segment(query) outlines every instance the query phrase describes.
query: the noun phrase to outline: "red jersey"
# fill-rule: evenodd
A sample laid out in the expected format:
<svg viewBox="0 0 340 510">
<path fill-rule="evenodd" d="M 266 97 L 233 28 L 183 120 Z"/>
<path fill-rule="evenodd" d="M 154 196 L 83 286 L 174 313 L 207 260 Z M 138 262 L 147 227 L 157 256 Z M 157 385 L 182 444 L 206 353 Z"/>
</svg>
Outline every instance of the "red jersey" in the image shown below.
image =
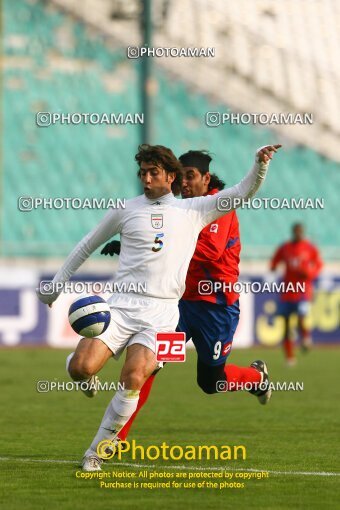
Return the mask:
<svg viewBox="0 0 340 510">
<path fill-rule="evenodd" d="M 293 292 L 292 290 L 288 290 L 282 294 L 282 300 L 285 301 L 295 302 L 301 300 L 311 300 L 313 292 L 313 281 L 318 275 L 322 267 L 322 262 L 318 250 L 310 241 L 304 239 L 300 241 L 290 241 L 285 243 L 278 248 L 271 261 L 271 269 L 275 270 L 279 263 L 285 264 L 284 284 L 292 283 L 295 289 L 297 283 L 305 283 L 305 291 Z"/>
<path fill-rule="evenodd" d="M 240 252 L 241 248 L 238 218 L 234 210 L 211 223 L 202 230 L 199 235 L 195 251 L 190 263 L 186 279 L 186 289 L 182 299 L 196 301 L 201 300 L 219 304 L 230 305 L 234 303 L 238 298 L 239 294 L 229 290 L 214 292 L 212 294 L 202 295 L 199 292 L 199 282 L 203 280 L 208 280 L 214 282 L 223 282 L 233 284 L 237 282 L 239 274 L 239 270 Z M 213 189 L 206 194 L 212 195 L 218 192 L 218 189 Z"/>
</svg>

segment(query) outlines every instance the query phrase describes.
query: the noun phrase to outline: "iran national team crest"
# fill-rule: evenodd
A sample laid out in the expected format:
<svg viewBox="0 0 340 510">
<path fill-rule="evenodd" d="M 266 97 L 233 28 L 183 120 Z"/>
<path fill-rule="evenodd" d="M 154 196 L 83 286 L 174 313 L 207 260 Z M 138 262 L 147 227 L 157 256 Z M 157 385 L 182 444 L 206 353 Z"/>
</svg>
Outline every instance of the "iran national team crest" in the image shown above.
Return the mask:
<svg viewBox="0 0 340 510">
<path fill-rule="evenodd" d="M 161 229 L 163 226 L 163 214 L 151 214 L 151 223 L 153 228 L 156 229 Z"/>
</svg>

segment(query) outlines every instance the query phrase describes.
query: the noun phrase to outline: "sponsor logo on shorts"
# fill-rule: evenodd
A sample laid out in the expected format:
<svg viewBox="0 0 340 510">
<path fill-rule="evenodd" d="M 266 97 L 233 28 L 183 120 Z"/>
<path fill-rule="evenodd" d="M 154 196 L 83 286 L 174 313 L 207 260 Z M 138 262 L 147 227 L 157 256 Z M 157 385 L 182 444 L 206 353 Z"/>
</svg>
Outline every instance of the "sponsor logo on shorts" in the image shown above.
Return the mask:
<svg viewBox="0 0 340 510">
<path fill-rule="evenodd" d="M 156 358 L 158 362 L 184 362 L 186 358 L 186 337 L 184 332 L 171 332 L 167 333 L 156 333 Z"/>
<path fill-rule="evenodd" d="M 223 356 L 225 356 L 230 352 L 231 348 L 231 343 L 226 343 L 223 348 L 222 353 Z"/>
</svg>

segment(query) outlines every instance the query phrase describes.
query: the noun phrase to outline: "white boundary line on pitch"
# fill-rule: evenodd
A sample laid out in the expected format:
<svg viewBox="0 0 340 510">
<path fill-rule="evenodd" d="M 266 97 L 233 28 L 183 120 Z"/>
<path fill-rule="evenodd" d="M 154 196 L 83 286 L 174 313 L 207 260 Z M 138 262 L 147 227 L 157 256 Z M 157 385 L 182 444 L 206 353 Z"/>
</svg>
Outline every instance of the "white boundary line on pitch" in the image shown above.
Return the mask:
<svg viewBox="0 0 340 510">
<path fill-rule="evenodd" d="M 230 468 L 227 466 L 205 467 L 200 468 L 200 467 L 177 465 L 179 466 L 171 465 L 164 466 L 158 465 L 115 462 L 115 465 L 122 467 L 126 466 L 135 468 L 170 469 L 186 470 L 207 471 L 219 470 L 232 471 L 255 472 L 264 472 L 275 475 L 283 475 L 319 476 L 340 476 L 340 472 L 314 472 L 292 471 L 276 471 L 263 469 L 263 470 L 251 468 Z M 42 459 L 18 458 L 0 457 L 0 462 L 3 461 L 47 463 L 68 464 L 79 464 L 79 460 Z"/>
</svg>

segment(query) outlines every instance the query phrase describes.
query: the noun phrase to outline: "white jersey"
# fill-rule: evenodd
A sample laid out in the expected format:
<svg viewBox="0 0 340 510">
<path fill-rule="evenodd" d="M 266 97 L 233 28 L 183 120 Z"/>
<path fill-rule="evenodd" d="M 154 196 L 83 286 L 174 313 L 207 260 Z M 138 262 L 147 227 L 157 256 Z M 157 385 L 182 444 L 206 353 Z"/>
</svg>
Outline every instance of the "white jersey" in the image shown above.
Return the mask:
<svg viewBox="0 0 340 510">
<path fill-rule="evenodd" d="M 252 169 L 242 181 L 233 187 L 225 189 L 214 195 L 181 200 L 176 198 L 171 192 L 157 199 L 149 199 L 144 195 L 125 201 L 126 208 L 109 210 L 101 222 L 75 247 L 53 279 L 53 283 L 66 282 L 98 247 L 119 233 L 121 241 L 121 249 L 118 268 L 114 280 L 119 288 L 141 289 L 141 284 L 146 291 L 143 295 L 164 300 L 178 301 L 184 293 L 186 276 L 190 261 L 194 253 L 199 232 L 207 225 L 231 210 L 221 210 L 221 200 L 247 199 L 254 195 L 265 178 L 269 163 L 259 163 L 257 157 Z M 38 293 L 39 299 L 45 303 L 51 303 L 59 296 L 56 291 L 54 294 L 44 295 Z"/>
</svg>

